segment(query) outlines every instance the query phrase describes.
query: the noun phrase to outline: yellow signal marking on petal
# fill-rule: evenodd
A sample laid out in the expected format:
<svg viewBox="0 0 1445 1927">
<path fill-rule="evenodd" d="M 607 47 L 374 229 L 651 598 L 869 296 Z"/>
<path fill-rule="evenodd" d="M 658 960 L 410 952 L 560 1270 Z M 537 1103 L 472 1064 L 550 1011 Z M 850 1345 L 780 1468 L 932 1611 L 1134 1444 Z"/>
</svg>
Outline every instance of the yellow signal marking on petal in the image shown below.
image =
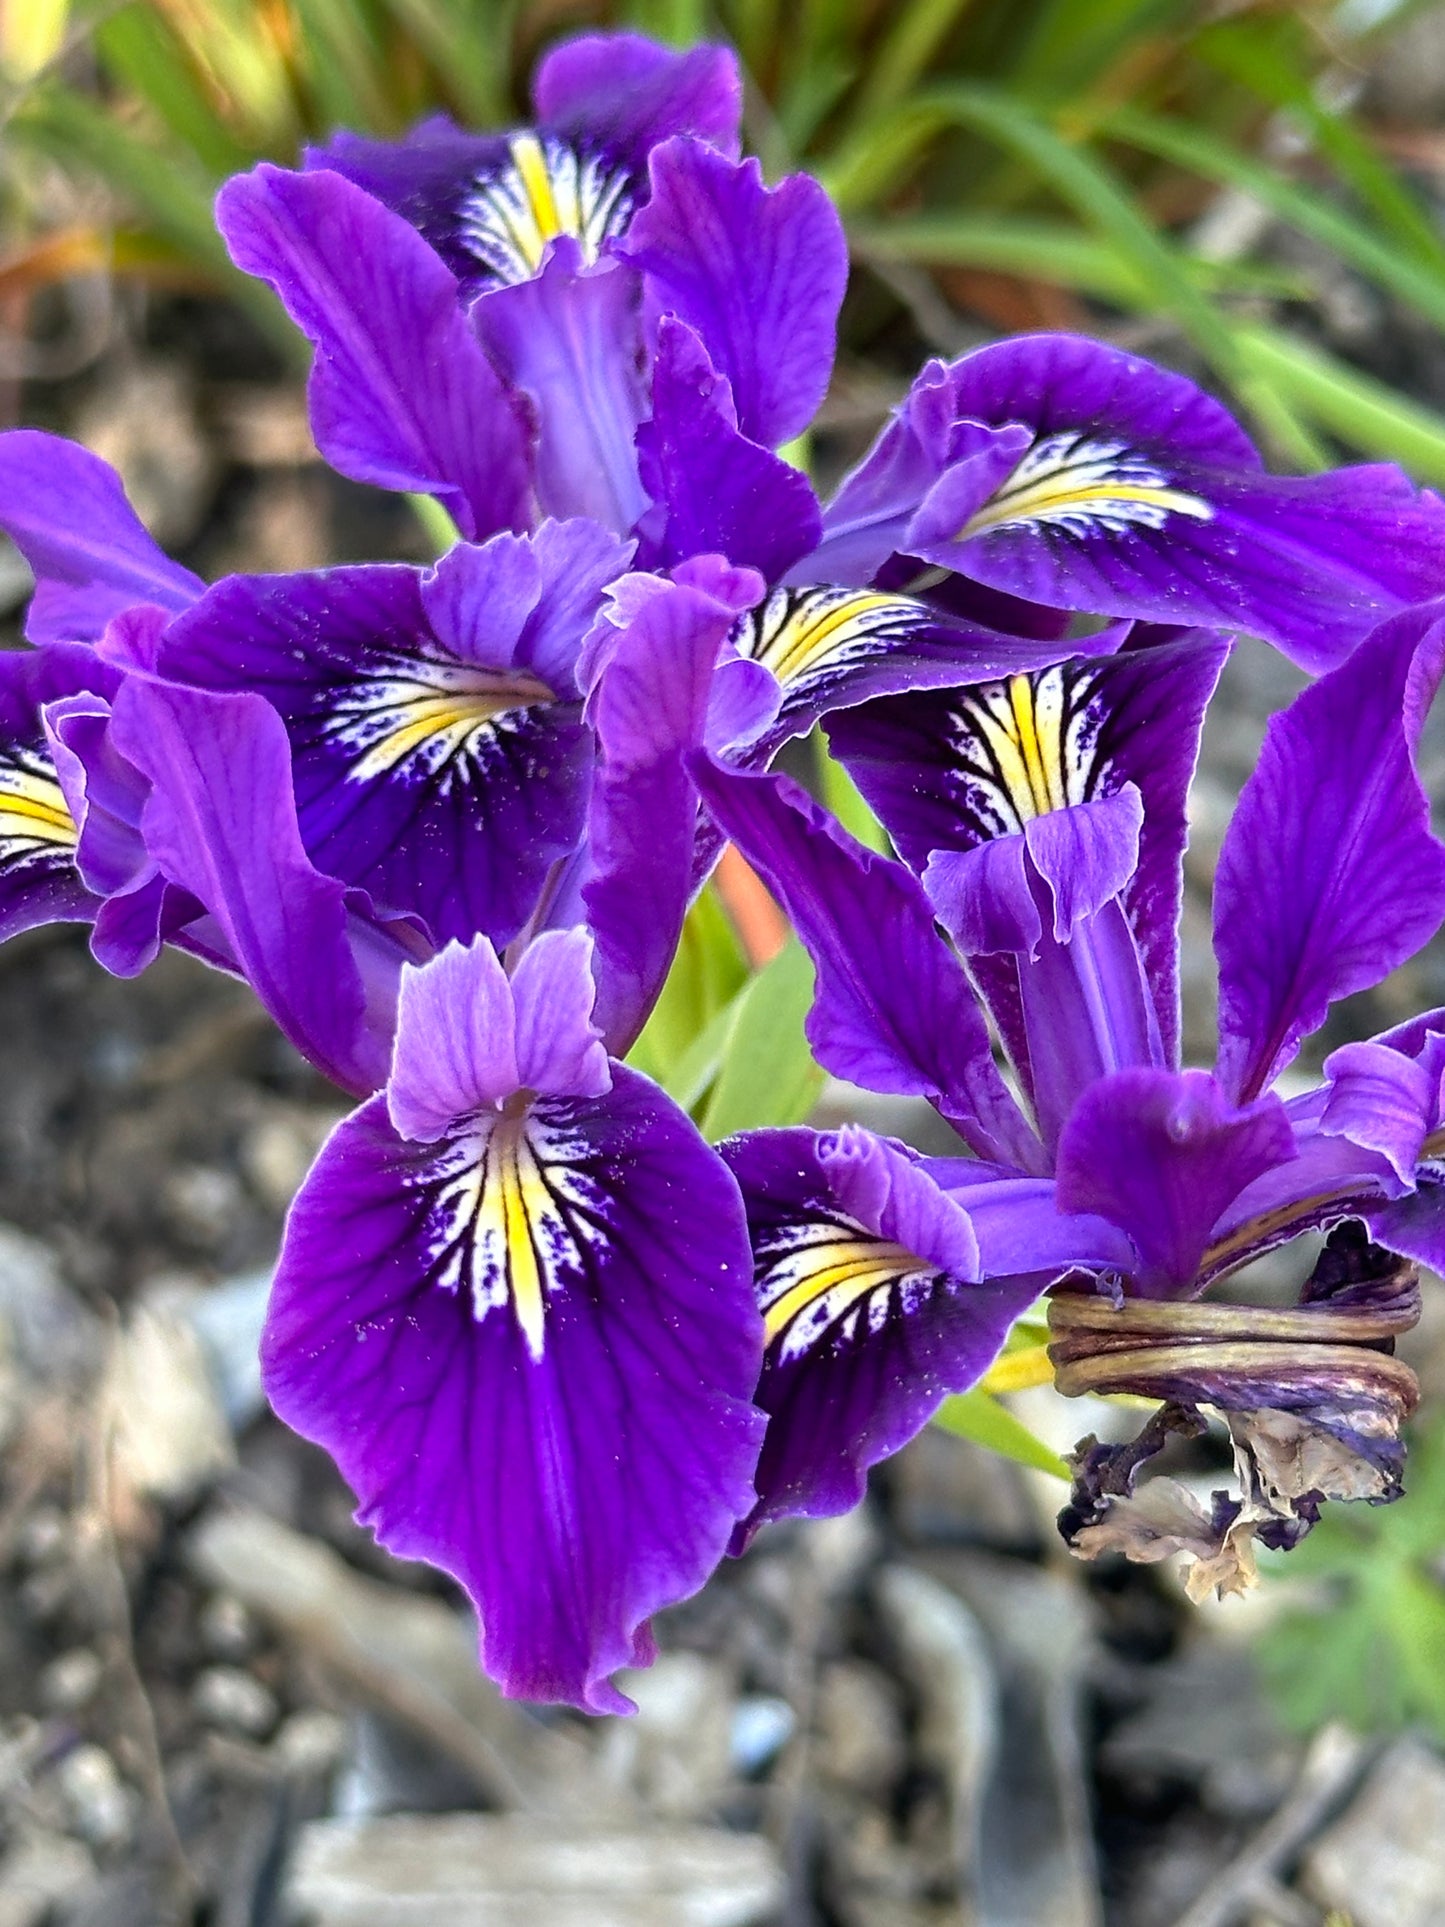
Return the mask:
<svg viewBox="0 0 1445 1927">
<path fill-rule="evenodd" d="M 1093 761 L 1088 726 L 1087 703 L 1091 683 L 1088 670 L 1057 666 L 1030 674 L 1023 673 L 968 693 L 958 705 L 965 743 L 971 737 L 985 754 L 985 764 L 970 768 L 971 779 L 991 796 L 999 819 L 993 834 L 1015 832 L 1031 819 L 1087 799 Z"/>
<path fill-rule="evenodd" d="M 425 1231 L 431 1284 L 468 1299 L 476 1320 L 511 1313 L 530 1357 L 538 1362 L 544 1354 L 549 1300 L 584 1283 L 607 1243 L 598 1219 L 600 1194 L 586 1166 L 586 1146 L 574 1133 L 529 1109 L 520 1113 L 482 1113 L 449 1140 L 413 1180 L 431 1195 Z"/>
<path fill-rule="evenodd" d="M 994 529 L 1020 524 L 1047 523 L 1079 534 L 1124 532 L 1130 525 L 1161 528 L 1170 513 L 1206 521 L 1215 513 L 1208 501 L 1178 488 L 1146 457 L 1117 442 L 1090 442 L 1068 432 L 1041 439 L 1027 452 L 999 490 L 975 512 L 959 531 L 958 540 L 966 540 Z"/>
<path fill-rule="evenodd" d="M 635 182 L 631 170 L 600 153 L 580 148 L 559 137 L 522 130 L 508 139 L 505 160 L 478 175 L 458 208 L 456 240 L 501 284 L 512 286 L 537 274 L 551 241 L 568 235 L 578 242 L 585 264 L 595 264 L 606 241 L 624 231 L 635 204 Z"/>
<path fill-rule="evenodd" d="M 1009 498 L 992 500 L 973 515 L 960 533 L 961 540 L 1010 523 L 1059 518 L 1071 511 L 1087 519 L 1104 519 L 1108 510 L 1135 503 L 1204 520 L 1211 519 L 1213 511 L 1202 499 L 1163 486 L 1121 485 L 1064 488 L 1057 481 L 1042 482 Z M 1121 520 L 1143 519 L 1125 514 Z"/>
<path fill-rule="evenodd" d="M 393 769 L 422 745 L 442 736 L 448 739 L 447 747 L 453 748 L 476 728 L 516 705 L 515 701 L 480 695 L 471 697 L 437 696 L 416 699 L 407 705 L 407 718 L 368 750 L 348 772 L 355 779 L 368 779 Z"/>
<path fill-rule="evenodd" d="M 510 142 L 510 152 L 525 192 L 535 234 L 524 238 L 523 243 L 534 269 L 539 266 L 547 243 L 567 230 L 559 212 L 552 179 L 541 144 L 533 134 L 520 134 Z"/>
<path fill-rule="evenodd" d="M 5 849 L 7 845 L 18 845 L 33 852 L 45 847 L 74 849 L 79 834 L 58 781 L 37 768 L 10 766 L 0 767 L 0 855 L 22 853 Z"/>
<path fill-rule="evenodd" d="M 356 781 L 370 779 L 394 770 L 423 748 L 439 763 L 462 748 L 473 733 L 508 712 L 555 700 L 551 691 L 539 680 L 524 673 L 500 673 L 417 657 L 400 660 L 394 674 L 375 674 L 348 687 L 329 720 L 329 733 L 361 751 L 347 774 Z"/>
<path fill-rule="evenodd" d="M 536 1244 L 535 1225 L 550 1207 L 550 1200 L 520 1120 L 504 1120 L 495 1127 L 493 1142 L 497 1158 L 498 1204 L 511 1302 L 529 1350 L 534 1358 L 541 1358 L 544 1342 L 544 1300 L 542 1268 Z"/>
<path fill-rule="evenodd" d="M 860 651 L 903 642 L 914 627 L 931 619 L 931 611 L 913 599 L 870 591 L 855 591 L 830 588 L 775 590 L 760 606 L 741 619 L 733 634 L 739 651 L 764 665 L 785 685 L 815 671 L 851 658 Z"/>
<path fill-rule="evenodd" d="M 768 665 L 782 682 L 797 676 L 830 651 L 841 631 L 853 624 L 865 621 L 869 614 L 887 607 L 891 598 L 874 594 L 863 594 L 811 617 L 804 615 L 796 619 Z"/>
<path fill-rule="evenodd" d="M 880 1287 L 890 1287 L 901 1277 L 929 1269 L 914 1255 L 898 1244 L 859 1235 L 804 1244 L 780 1253 L 767 1272 L 768 1282 L 782 1287 L 763 1307 L 765 1344 L 772 1346 L 804 1311 L 823 1304 L 831 1325 Z"/>
<path fill-rule="evenodd" d="M 1040 741 L 1032 685 L 1027 674 L 1017 674 L 1010 679 L 1008 687 L 1016 734 L 1036 814 L 1047 814 L 1053 806 L 1048 771 L 1045 767 L 1044 750 Z"/>
</svg>

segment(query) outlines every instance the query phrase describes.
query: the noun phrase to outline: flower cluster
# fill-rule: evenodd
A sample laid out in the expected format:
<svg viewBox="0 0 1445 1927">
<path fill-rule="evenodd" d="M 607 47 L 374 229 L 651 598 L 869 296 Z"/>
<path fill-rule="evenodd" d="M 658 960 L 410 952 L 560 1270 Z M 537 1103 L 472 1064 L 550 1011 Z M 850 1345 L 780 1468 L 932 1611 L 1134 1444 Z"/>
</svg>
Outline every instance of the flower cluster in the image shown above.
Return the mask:
<svg viewBox="0 0 1445 1927">
<path fill-rule="evenodd" d="M 1081 336 L 1032 336 L 925 368 L 873 447 L 826 503 L 785 455 L 825 394 L 848 258 L 824 191 L 802 175 L 770 187 L 738 152 L 739 80 L 731 55 L 617 35 L 574 39 L 541 64 L 533 125 L 499 136 L 431 120 L 395 143 L 338 135 L 292 172 L 264 165 L 223 189 L 217 217 L 236 262 L 268 282 L 314 346 L 310 415 L 322 455 L 348 477 L 436 498 L 460 534 L 433 568 L 372 564 L 205 584 L 156 550 L 103 462 L 28 430 L 0 436 L 0 520 L 35 570 L 27 649 L 0 658 L 0 935 L 55 919 L 87 920 L 100 964 L 133 975 L 169 943 L 245 979 L 304 1057 L 359 1101 L 322 1150 L 290 1213 L 264 1339 L 265 1384 L 280 1416 L 334 1455 L 382 1543 L 454 1574 L 479 1609 L 483 1664 L 507 1692 L 603 1711 L 627 1707 L 611 1676 L 650 1657 L 649 1622 L 768 1520 L 841 1511 L 947 1395 L 977 1383 L 1020 1314 L 1047 1291 L 1062 1389 L 1146 1392 L 1163 1404 L 1134 1445 L 1084 1450 L 1064 1531 L 1082 1551 L 1193 1549 L 1208 1580 L 1236 1583 L 1254 1541 L 1289 1544 L 1330 1496 L 1393 1497 L 1414 1381 L 1391 1351 L 1415 1313 L 1415 1262 L 1445 1259 L 1445 1013 L 1333 1054 L 1318 1088 L 1284 1098 L 1273 1087 L 1334 1000 L 1379 981 L 1445 919 L 1445 867 L 1415 765 L 1422 720 L 1444 666 L 1445 512 L 1390 467 L 1272 477 L 1236 421 L 1188 380 Z M 858 1127 L 751 1131 L 712 1148 L 683 1109 L 626 1061 L 671 968 L 688 906 L 729 838 L 784 905 L 817 971 L 808 1037 L 822 1066 L 873 1091 L 926 1097 L 968 1150 L 933 1160 Z M 1180 1068 L 1178 937 L 1186 799 L 1204 713 L 1234 630 L 1267 638 L 1316 679 L 1272 725 L 1223 847 L 1215 899 L 1221 1048 L 1214 1070 Z M 1244 1487 L 1206 1511 L 1137 1470 L 1205 1405 L 1228 1416 Z M 818 722 L 893 841 L 896 859 L 865 850 L 771 763 Z M 1269 1247 L 1324 1226 L 1331 1235 L 1296 1308 L 1266 1311 L 1200 1301 L 1205 1288 Z"/>
</svg>

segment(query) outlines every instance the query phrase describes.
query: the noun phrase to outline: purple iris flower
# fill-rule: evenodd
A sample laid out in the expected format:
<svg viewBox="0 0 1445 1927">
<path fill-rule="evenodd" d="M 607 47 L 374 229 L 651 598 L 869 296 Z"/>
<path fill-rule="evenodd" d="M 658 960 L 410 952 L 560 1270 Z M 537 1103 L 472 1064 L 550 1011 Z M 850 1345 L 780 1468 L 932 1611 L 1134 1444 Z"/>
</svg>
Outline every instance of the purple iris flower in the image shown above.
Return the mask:
<svg viewBox="0 0 1445 1927">
<path fill-rule="evenodd" d="M 603 610 L 603 590 L 628 564 L 630 546 L 593 523 L 544 523 L 534 536 L 497 535 L 483 545 L 457 544 L 431 570 L 389 564 L 341 567 L 292 576 L 228 576 L 168 626 L 134 668 L 191 687 L 262 694 L 286 722 L 302 838 L 319 870 L 366 890 L 377 904 L 420 917 L 438 942 L 485 934 L 499 947 L 509 943 L 528 918 L 550 868 L 581 842 L 593 759 L 592 732 L 583 724 L 576 664 L 587 632 Z"/>
<path fill-rule="evenodd" d="M 434 118 L 393 144 L 340 135 L 311 155 L 301 175 L 264 166 L 222 190 L 217 219 L 239 265 L 269 281 L 317 349 L 311 399 L 318 445 L 335 466 L 364 481 L 437 493 L 468 537 L 528 527 L 535 514 L 590 517 L 626 535 L 650 506 L 639 465 L 638 428 L 650 417 L 653 361 L 708 368 L 713 410 L 765 470 L 783 468 L 769 452 L 807 426 L 826 386 L 848 260 L 840 223 L 821 187 L 801 175 L 767 190 L 755 162 L 737 161 L 740 84 L 734 56 L 719 47 L 677 53 L 630 34 L 575 39 L 547 55 L 536 74 L 534 127 L 477 136 Z"/>
<path fill-rule="evenodd" d="M 204 589 L 198 578 L 163 554 L 134 515 L 115 472 L 84 448 L 41 432 L 21 430 L 0 434 L 0 521 L 35 573 L 36 589 L 26 615 L 25 631 L 34 647 L 0 655 L 0 939 L 49 921 L 90 922 L 95 956 L 117 974 L 132 975 L 152 959 L 163 936 L 216 960 L 200 905 L 167 886 L 138 836 L 139 789 L 133 772 L 104 746 L 105 721 L 124 674 L 95 647 L 108 632 L 123 650 L 145 651 L 172 615 L 186 609 Z"/>
<path fill-rule="evenodd" d="M 706 742 L 719 648 L 734 617 L 730 571 L 694 569 L 691 583 L 653 583 L 589 661 L 586 711 L 598 745 L 582 840 L 554 869 L 504 960 L 485 937 L 439 944 L 417 918 L 387 915 L 367 890 L 322 872 L 306 847 L 285 720 L 259 693 L 181 686 L 135 668 L 86 712 L 92 732 L 74 747 L 84 773 L 126 772 L 136 840 L 168 890 L 203 916 L 212 958 L 243 976 L 302 1053 L 363 1102 L 329 1140 L 290 1213 L 263 1341 L 264 1382 L 277 1413 L 333 1453 L 379 1540 L 402 1556 L 425 1557 L 458 1578 L 480 1613 L 483 1664 L 508 1693 L 612 1712 L 629 1706 L 609 1676 L 651 1657 L 650 1615 L 700 1587 L 750 1506 L 763 1419 L 750 1402 L 762 1355 L 743 1205 L 730 1170 L 665 1093 L 622 1063 L 664 981 L 692 890 L 697 803 L 686 760 Z"/>
<path fill-rule="evenodd" d="M 1380 619 L 1445 589 L 1445 504 L 1381 464 L 1304 478 L 1269 476 L 1245 433 L 1222 406 L 1184 377 L 1082 336 L 1038 335 L 1010 340 L 925 369 L 869 452 L 823 507 L 792 483 L 764 476 L 724 530 L 715 526 L 721 509 L 688 452 L 707 437 L 705 403 L 678 408 L 671 467 L 650 477 L 667 532 L 662 561 L 704 531 L 736 561 L 752 563 L 776 585 L 767 620 L 853 589 L 858 629 L 887 635 L 920 591 L 943 597 L 956 616 L 1024 634 L 1060 636 L 1078 613 L 1159 624 L 1164 635 L 1193 624 L 1252 633 L 1272 642 L 1314 674 L 1337 663 Z"/>
<path fill-rule="evenodd" d="M 1225 652 L 1213 636 L 1073 662 L 950 695 L 903 695 L 833 718 L 832 740 L 906 861 L 871 856 L 781 778 L 698 769 L 709 807 L 784 902 L 818 970 L 809 1037 L 822 1064 L 872 1089 L 929 1097 L 976 1155 L 923 1162 L 898 1148 L 798 1133 L 745 1135 L 723 1147 L 747 1199 L 768 1345 L 759 1401 L 770 1414 L 755 1519 L 851 1504 L 867 1466 L 911 1436 L 943 1394 L 976 1381 L 1027 1298 L 1047 1284 L 1065 1390 L 1134 1390 L 1169 1400 L 1170 1423 L 1195 1423 L 1201 1403 L 1230 1415 L 1246 1491 L 1208 1516 L 1132 1498 L 1133 1478 L 1168 1426 L 1121 1455 L 1086 1454 L 1067 1530 L 1085 1550 L 1117 1544 L 1148 1558 L 1188 1545 L 1210 1583 L 1238 1584 L 1252 1538 L 1290 1544 L 1329 1496 L 1393 1498 L 1400 1488 L 1399 1422 L 1414 1402 L 1412 1376 L 1389 1353 L 1418 1305 L 1412 1262 L 1444 1257 L 1440 1014 L 1329 1058 L 1321 1088 L 1285 1102 L 1270 1087 L 1336 999 L 1377 983 L 1432 935 L 1445 917 L 1445 864 L 1414 764 L 1421 723 L 1445 662 L 1445 607 L 1436 603 L 1389 620 L 1273 723 L 1224 845 L 1215 888 L 1221 1044 L 1214 1072 L 1178 1068 L 1177 925 L 1185 798 L 1202 714 Z M 1296 1310 L 1269 1314 L 1196 1302 L 1202 1290 L 1263 1251 L 1316 1227 L 1338 1227 Z M 1019 1095 L 999 1075 L 974 984 L 996 1021 Z M 883 1169 L 907 1174 L 895 1203 Z"/>
<path fill-rule="evenodd" d="M 1373 465 L 1304 478 L 1269 476 L 1249 439 L 1225 409 L 1186 378 L 1082 336 L 1019 337 L 924 369 L 886 430 L 825 510 L 823 539 L 809 577 L 865 584 L 897 570 L 899 557 L 920 559 L 982 588 L 1057 610 L 1247 631 L 1276 644 L 1313 673 L 1334 664 L 1382 618 L 1445 588 L 1445 505 L 1389 465 Z"/>
<path fill-rule="evenodd" d="M 337 136 L 297 175 L 265 167 L 224 189 L 218 215 L 238 263 L 270 281 L 317 348 L 311 407 L 319 445 L 336 467 L 367 481 L 437 493 L 470 539 L 532 526 L 538 514 L 589 517 L 635 540 L 638 567 L 665 571 L 704 553 L 759 572 L 764 589 L 738 626 L 733 646 L 779 674 L 781 724 L 733 746 L 754 763 L 833 704 L 948 679 L 951 648 L 960 678 L 1006 670 L 999 635 L 1057 642 L 1075 615 L 1252 630 L 1317 671 L 1340 659 L 1383 615 L 1445 588 L 1445 508 L 1383 465 L 1309 478 L 1272 478 L 1230 414 L 1186 379 L 1078 336 L 1027 337 L 925 369 L 876 443 L 826 506 L 776 449 L 808 427 L 828 382 L 847 263 L 843 232 L 822 188 L 800 175 L 767 189 L 754 162 L 737 161 L 738 83 L 732 55 L 711 47 L 680 55 L 627 34 L 565 43 L 538 69 L 535 127 L 484 136 L 435 119 L 397 143 Z"/>
</svg>

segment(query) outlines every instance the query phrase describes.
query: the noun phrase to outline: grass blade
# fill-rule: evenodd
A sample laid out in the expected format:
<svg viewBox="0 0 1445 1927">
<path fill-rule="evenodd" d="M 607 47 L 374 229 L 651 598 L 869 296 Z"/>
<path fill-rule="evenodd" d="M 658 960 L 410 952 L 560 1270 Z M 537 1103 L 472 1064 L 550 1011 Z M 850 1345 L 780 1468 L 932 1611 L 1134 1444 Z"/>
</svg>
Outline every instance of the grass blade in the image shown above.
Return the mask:
<svg viewBox="0 0 1445 1927">
<path fill-rule="evenodd" d="M 972 1391 L 946 1398 L 934 1416 L 933 1422 L 949 1433 L 968 1440 L 1028 1468 L 1041 1470 L 1067 1482 L 1071 1476 L 1065 1462 L 998 1400 L 977 1386 Z"/>
<path fill-rule="evenodd" d="M 1445 276 L 1374 234 L 1358 220 L 1206 132 L 1171 119 L 1129 108 L 1112 110 L 1100 123 L 1104 130 L 1131 145 L 1206 178 L 1245 190 L 1286 221 L 1445 328 Z"/>
<path fill-rule="evenodd" d="M 824 1077 L 812 1056 L 802 1027 L 813 999 L 814 967 L 795 937 L 750 982 L 737 1001 L 736 1014 L 702 1123 L 703 1133 L 712 1143 L 743 1129 L 798 1124 L 809 1114 Z"/>
</svg>

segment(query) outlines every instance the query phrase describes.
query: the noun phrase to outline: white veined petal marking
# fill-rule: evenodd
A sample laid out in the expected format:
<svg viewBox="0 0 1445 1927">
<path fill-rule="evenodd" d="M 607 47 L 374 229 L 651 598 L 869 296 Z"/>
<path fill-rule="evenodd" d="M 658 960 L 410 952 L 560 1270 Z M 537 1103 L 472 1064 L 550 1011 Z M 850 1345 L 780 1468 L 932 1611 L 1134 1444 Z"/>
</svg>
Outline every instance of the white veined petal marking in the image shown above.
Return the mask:
<svg viewBox="0 0 1445 1927">
<path fill-rule="evenodd" d="M 1101 706 L 1094 701 L 1096 678 L 1079 664 L 1066 664 L 978 687 L 957 700 L 952 751 L 966 790 L 966 808 L 977 832 L 986 839 L 1019 832 L 1033 818 L 1089 800 L 1096 795 L 1109 766 L 1100 752 Z"/>
<path fill-rule="evenodd" d="M 605 1201 L 580 1162 L 581 1142 L 564 1127 L 544 1121 L 534 1112 L 524 1116 L 485 1117 L 455 1136 L 411 1181 L 435 1191 L 423 1232 L 431 1282 L 445 1290 L 467 1294 L 477 1321 L 510 1308 L 532 1360 L 544 1356 L 549 1299 L 587 1281 L 606 1245 Z"/>
<path fill-rule="evenodd" d="M 1127 533 L 1130 527 L 1162 528 L 1171 514 L 1208 522 L 1215 512 L 1206 500 L 1173 487 L 1169 477 L 1145 456 L 1119 441 L 1093 441 L 1073 430 L 1037 439 L 999 490 L 974 513 L 956 538 L 963 541 L 994 530 L 1042 525 L 1076 536 Z"/>
<path fill-rule="evenodd" d="M 813 675 L 837 671 L 906 642 L 931 615 L 925 605 L 906 597 L 852 589 L 825 587 L 797 589 L 783 588 L 775 590 L 735 626 L 732 639 L 740 654 L 764 664 L 785 688 Z"/>
<path fill-rule="evenodd" d="M 939 1271 L 900 1245 L 880 1238 L 852 1220 L 841 1217 L 779 1227 L 759 1237 L 756 1258 L 757 1293 L 764 1320 L 765 1347 L 775 1362 L 795 1361 L 824 1343 L 847 1342 L 880 1329 L 894 1309 L 906 1311 L 932 1288 Z"/>
<path fill-rule="evenodd" d="M 465 769 L 466 758 L 480 748 L 479 738 L 509 714 L 555 700 L 551 689 L 525 672 L 497 672 L 448 660 L 398 652 L 389 660 L 375 660 L 365 676 L 348 683 L 328 698 L 324 728 L 328 739 L 356 752 L 347 780 L 363 781 L 390 774 L 435 779 L 454 769 Z"/>
<path fill-rule="evenodd" d="M 606 240 L 624 231 L 637 203 L 632 170 L 610 163 L 555 136 L 521 132 L 509 139 L 507 160 L 476 179 L 458 208 L 458 242 L 505 286 L 532 279 L 539 270 L 550 241 L 567 234 L 579 243 L 585 264 L 596 262 Z"/>
<path fill-rule="evenodd" d="M 77 828 L 48 757 L 42 751 L 22 746 L 11 746 L 0 752 L 0 871 L 73 857 L 78 839 Z"/>
</svg>

